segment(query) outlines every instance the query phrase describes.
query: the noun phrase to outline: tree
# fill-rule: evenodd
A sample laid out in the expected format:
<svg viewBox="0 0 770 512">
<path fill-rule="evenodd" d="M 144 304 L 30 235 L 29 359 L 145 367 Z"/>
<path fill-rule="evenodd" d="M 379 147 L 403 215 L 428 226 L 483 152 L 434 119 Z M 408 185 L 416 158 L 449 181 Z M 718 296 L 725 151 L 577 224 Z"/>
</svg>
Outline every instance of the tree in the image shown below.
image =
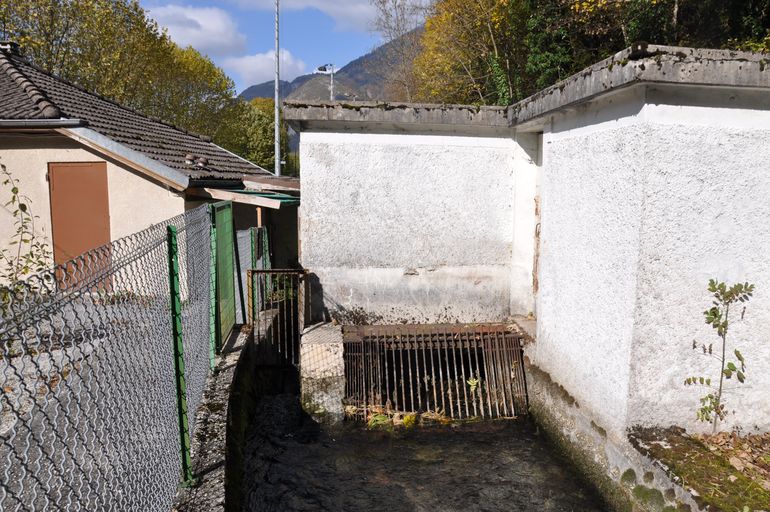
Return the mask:
<svg viewBox="0 0 770 512">
<path fill-rule="evenodd" d="M 421 50 L 414 62 L 414 72 L 418 80 L 417 99 L 438 102 L 492 104 L 504 104 L 521 99 L 566 77 L 639 41 L 669 45 L 770 51 L 770 0 L 437 0 L 426 21 Z"/>
<path fill-rule="evenodd" d="M 724 380 L 735 376 L 737 381 L 742 385 L 745 381 L 745 375 L 746 369 L 745 358 L 738 348 L 733 349 L 733 353 L 737 362 L 728 360 L 727 347 L 727 338 L 731 321 L 730 317 L 731 306 L 738 307 L 750 300 L 754 291 L 754 285 L 747 282 L 731 285 L 712 279 L 708 285 L 708 290 L 712 295 L 712 307 L 703 312 L 706 323 L 714 329 L 720 341 L 715 354 L 711 342 L 708 346 L 704 343 L 699 345 L 697 341 L 693 341 L 692 349 L 696 350 L 701 349 L 703 355 L 717 360 L 720 364 L 718 385 L 712 385 L 712 381 L 709 377 L 695 376 L 686 378 L 684 382 L 685 386 L 700 386 L 707 389 L 707 394 L 700 399 L 701 406 L 697 412 L 697 418 L 702 421 L 712 423 L 712 431 L 716 433 L 718 422 L 726 417 L 727 413 L 724 401 Z M 746 309 L 744 305 L 739 318 L 743 319 Z"/>
<path fill-rule="evenodd" d="M 232 100 L 223 116 L 227 119 L 220 124 L 219 130 L 215 133 L 214 140 L 227 149 L 271 171 L 275 169 L 274 132 L 274 100 L 267 98 L 255 98 L 247 102 L 239 100 Z M 288 129 L 285 122 L 281 121 L 281 136 L 282 146 L 281 151 L 283 155 L 288 155 Z M 288 168 L 286 174 L 291 175 L 292 168 Z"/>
<path fill-rule="evenodd" d="M 136 98 L 141 105 L 140 110 L 145 110 L 162 119 L 167 120 L 190 131 L 209 135 L 214 134 L 222 123 L 229 121 L 226 110 L 231 104 L 234 93 L 234 82 L 207 57 L 202 55 L 191 47 L 183 48 L 173 45 L 166 58 L 168 63 L 159 73 L 155 80 L 161 86 L 145 91 L 146 97 Z"/>
<path fill-rule="evenodd" d="M 529 3 L 525 0 L 439 0 L 434 6 L 425 24 L 425 29 L 422 39 L 422 51 L 414 63 L 416 75 L 419 79 L 418 96 L 420 100 L 459 103 L 504 104 L 520 98 L 530 89 L 526 63 L 526 46 L 527 22 L 530 11 Z"/>
<path fill-rule="evenodd" d="M 382 76 L 385 86 L 386 94 L 389 99 L 395 100 L 412 101 L 417 87 L 412 65 L 416 57 L 420 52 L 421 26 L 430 3 L 423 0 L 371 0 L 376 12 L 373 29 L 383 38 L 384 44 L 382 48 L 385 55 L 374 64 L 378 67 L 374 71 Z"/>
<path fill-rule="evenodd" d="M 26 57 L 39 66 L 92 92 L 102 95 L 150 116 L 156 117 L 186 129 L 211 134 L 218 124 L 217 116 L 234 94 L 234 86 L 231 80 L 207 58 L 191 48 L 181 49 L 148 16 L 137 0 L 15 0 L 0 3 L 0 33 L 3 39 L 15 40 L 20 44 Z"/>
</svg>

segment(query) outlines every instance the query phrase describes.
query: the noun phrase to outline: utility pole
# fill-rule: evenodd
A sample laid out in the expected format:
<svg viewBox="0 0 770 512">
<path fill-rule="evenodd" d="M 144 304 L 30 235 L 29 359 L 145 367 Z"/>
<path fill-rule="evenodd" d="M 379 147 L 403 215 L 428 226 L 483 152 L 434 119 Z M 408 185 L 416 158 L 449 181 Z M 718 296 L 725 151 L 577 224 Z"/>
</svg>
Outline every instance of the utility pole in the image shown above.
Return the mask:
<svg viewBox="0 0 770 512">
<path fill-rule="evenodd" d="M 279 33 L 279 0 L 275 0 L 275 70 L 274 93 L 274 138 L 275 142 L 274 151 L 274 167 L 276 176 L 281 176 L 281 161 L 280 138 L 280 56 Z"/>
</svg>

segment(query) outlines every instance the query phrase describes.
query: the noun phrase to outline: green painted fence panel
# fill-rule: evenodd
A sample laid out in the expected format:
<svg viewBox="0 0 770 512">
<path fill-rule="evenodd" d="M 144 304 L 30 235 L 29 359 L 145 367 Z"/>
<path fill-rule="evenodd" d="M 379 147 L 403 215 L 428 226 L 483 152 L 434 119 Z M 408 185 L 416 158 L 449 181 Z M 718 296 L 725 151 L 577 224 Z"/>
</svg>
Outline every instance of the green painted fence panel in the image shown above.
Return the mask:
<svg viewBox="0 0 770 512">
<path fill-rule="evenodd" d="M 235 325 L 236 317 L 235 283 L 234 276 L 235 269 L 234 246 L 235 236 L 234 232 L 232 203 L 228 201 L 215 203 L 212 207 L 216 244 L 216 281 L 217 323 L 218 347 L 221 347 Z"/>
</svg>

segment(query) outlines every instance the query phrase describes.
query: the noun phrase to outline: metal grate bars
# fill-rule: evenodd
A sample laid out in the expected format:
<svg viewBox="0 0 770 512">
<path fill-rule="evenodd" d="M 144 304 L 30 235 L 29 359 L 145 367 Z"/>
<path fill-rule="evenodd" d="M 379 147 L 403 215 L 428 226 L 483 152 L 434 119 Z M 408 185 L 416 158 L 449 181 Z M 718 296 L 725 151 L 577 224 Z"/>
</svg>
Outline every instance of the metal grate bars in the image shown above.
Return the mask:
<svg viewBox="0 0 770 512">
<path fill-rule="evenodd" d="M 346 388 L 346 403 L 365 417 L 372 408 L 389 412 L 422 413 L 428 412 L 453 419 L 510 417 L 526 414 L 526 391 L 522 361 L 520 335 L 503 324 L 471 324 L 473 325 L 346 326 L 344 330 L 344 349 Z"/>
</svg>

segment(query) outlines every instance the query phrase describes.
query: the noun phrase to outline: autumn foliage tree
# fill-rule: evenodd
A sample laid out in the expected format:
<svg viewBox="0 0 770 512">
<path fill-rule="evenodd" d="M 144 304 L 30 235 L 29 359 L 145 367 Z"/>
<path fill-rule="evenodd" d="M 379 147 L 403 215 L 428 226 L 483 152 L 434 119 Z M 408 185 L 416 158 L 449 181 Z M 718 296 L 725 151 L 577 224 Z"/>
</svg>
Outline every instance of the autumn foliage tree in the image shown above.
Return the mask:
<svg viewBox="0 0 770 512">
<path fill-rule="evenodd" d="M 195 132 L 212 134 L 220 123 L 234 93 L 234 83 L 211 60 L 191 48 L 179 48 L 148 16 L 137 0 L 14 0 L 0 2 L 0 38 L 19 42 L 25 56 L 39 66 L 86 89 L 153 116 Z"/>
<path fill-rule="evenodd" d="M 526 57 L 526 24 L 530 10 L 527 0 L 441 0 L 436 2 L 426 20 L 422 41 L 422 50 L 414 62 L 418 84 L 417 95 L 420 100 L 459 103 L 506 104 L 522 95 L 527 79 L 525 67 Z"/>
<path fill-rule="evenodd" d="M 436 0 L 425 21 L 420 54 L 414 59 L 413 72 L 418 79 L 416 99 L 422 101 L 505 105 L 517 101 L 639 41 L 668 45 L 770 51 L 770 0 Z"/>
</svg>

